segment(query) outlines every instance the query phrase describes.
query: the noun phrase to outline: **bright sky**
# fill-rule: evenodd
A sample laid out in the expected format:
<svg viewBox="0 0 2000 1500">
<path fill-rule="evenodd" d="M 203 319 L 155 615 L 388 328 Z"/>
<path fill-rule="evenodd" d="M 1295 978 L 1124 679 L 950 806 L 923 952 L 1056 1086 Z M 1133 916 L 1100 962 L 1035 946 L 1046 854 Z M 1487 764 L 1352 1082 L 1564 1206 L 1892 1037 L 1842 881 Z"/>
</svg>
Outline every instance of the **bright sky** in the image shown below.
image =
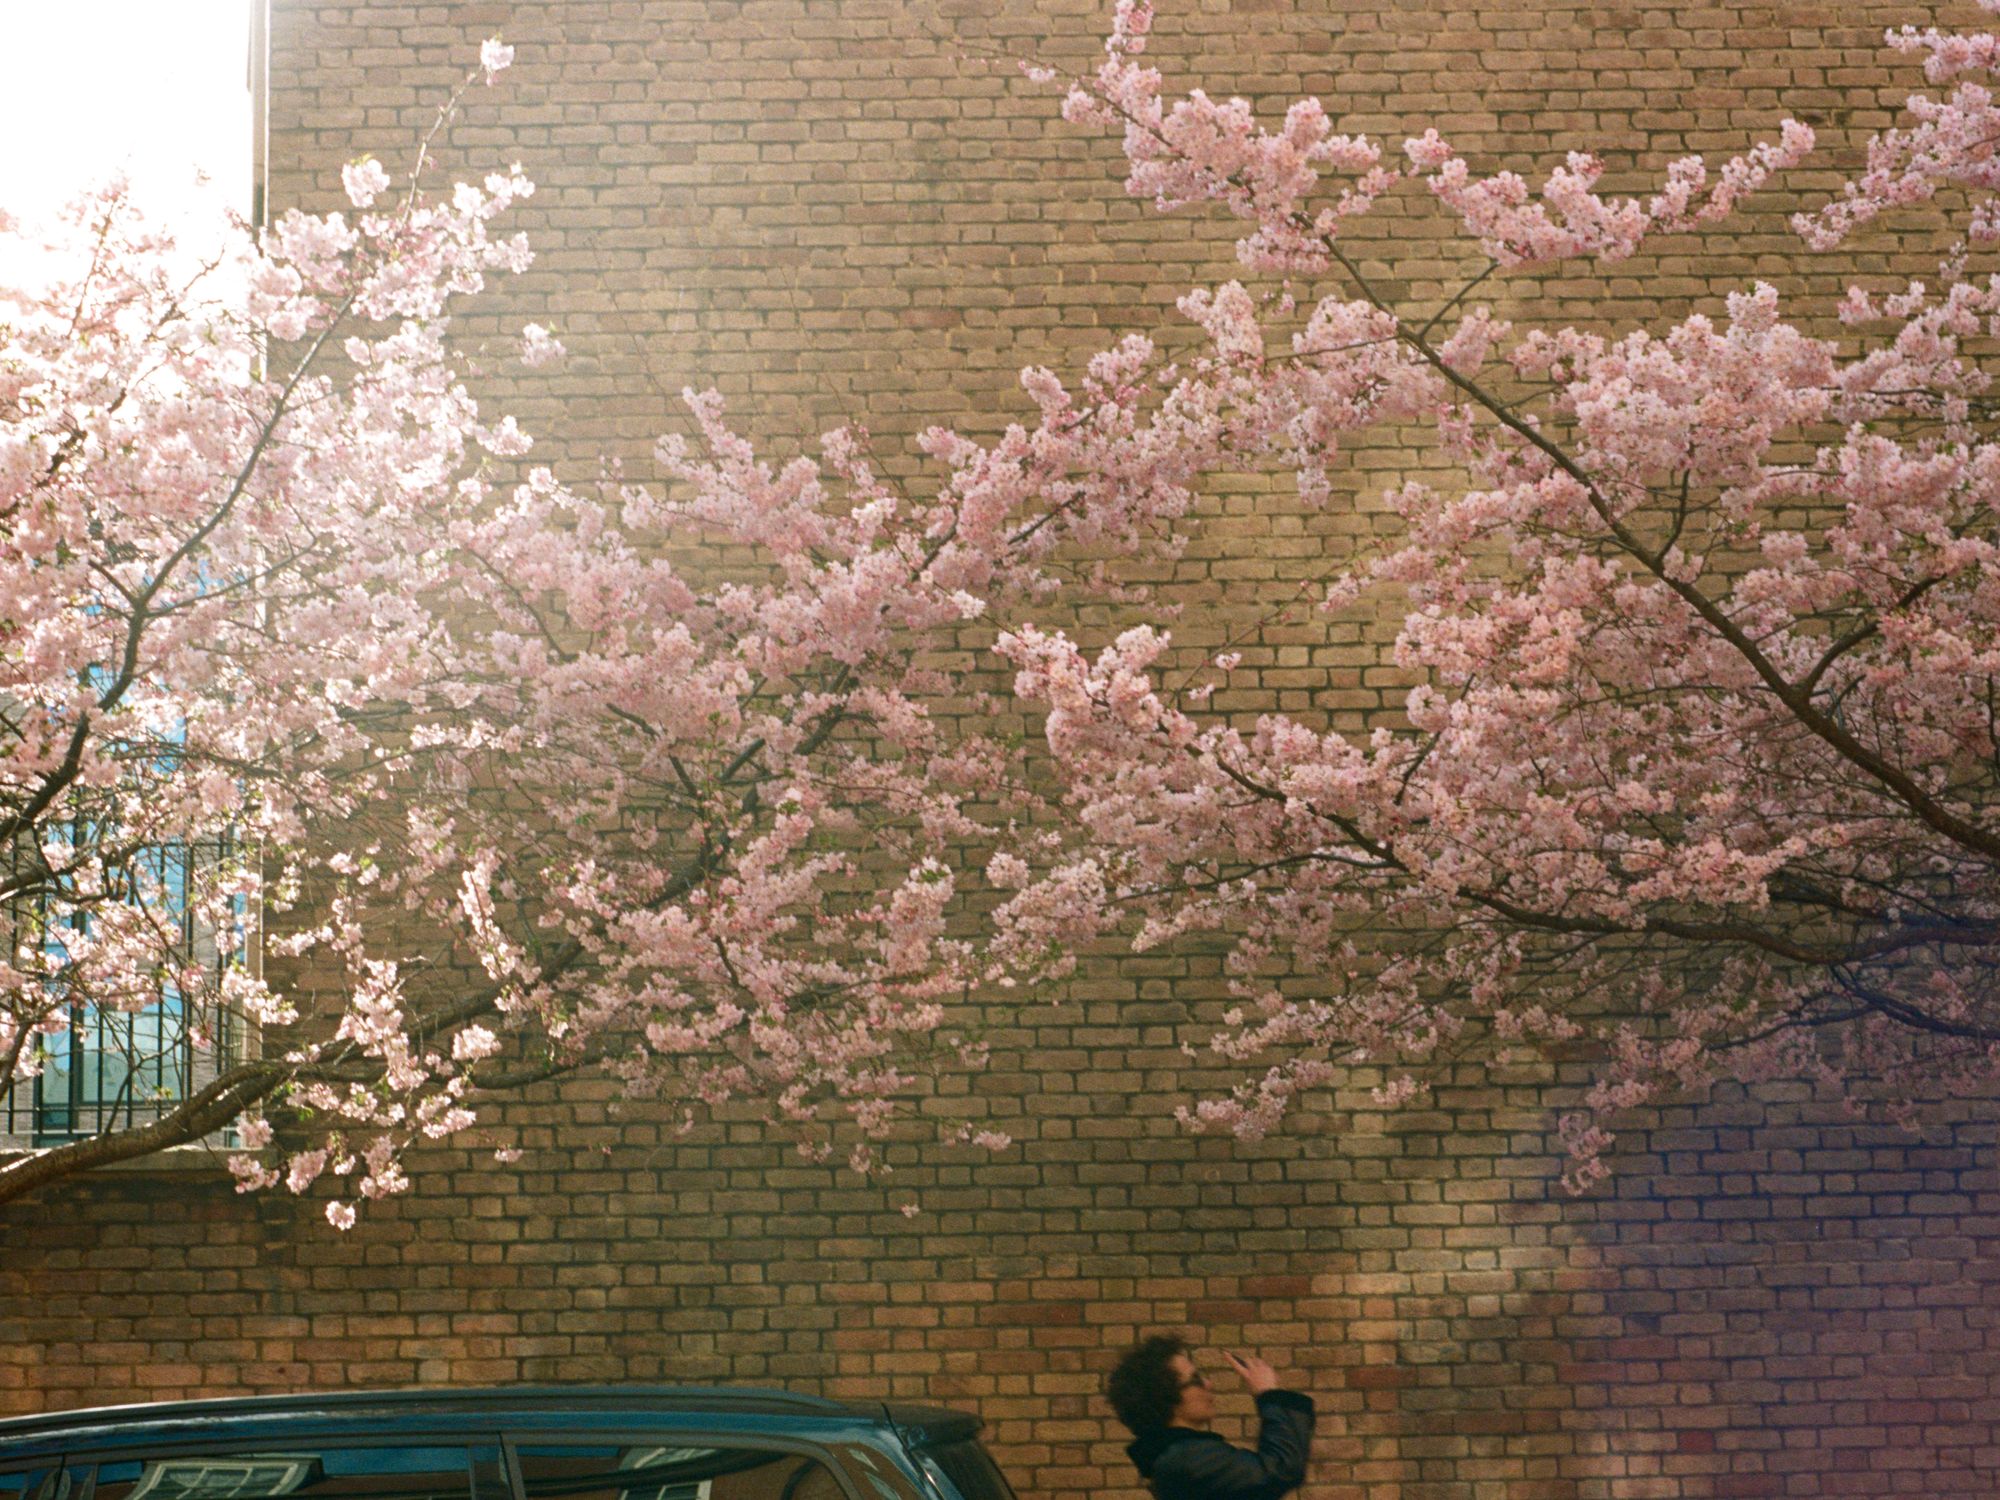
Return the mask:
<svg viewBox="0 0 2000 1500">
<path fill-rule="evenodd" d="M 251 0 L 0 0 L 0 55 L 9 62 L 0 105 L 0 208 L 24 221 L 42 217 L 80 190 L 122 166 L 147 204 L 169 213 L 187 212 L 198 199 L 193 176 L 203 170 L 229 205 L 246 214 L 250 206 L 251 116 L 246 67 Z"/>
</svg>

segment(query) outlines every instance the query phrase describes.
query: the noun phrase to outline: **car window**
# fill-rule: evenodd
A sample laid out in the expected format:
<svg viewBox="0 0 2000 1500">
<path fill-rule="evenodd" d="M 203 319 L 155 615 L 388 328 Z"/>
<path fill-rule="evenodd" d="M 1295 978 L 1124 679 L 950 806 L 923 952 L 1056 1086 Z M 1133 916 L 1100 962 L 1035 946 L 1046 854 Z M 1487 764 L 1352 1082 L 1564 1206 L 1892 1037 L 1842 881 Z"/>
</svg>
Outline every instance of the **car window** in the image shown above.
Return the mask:
<svg viewBox="0 0 2000 1500">
<path fill-rule="evenodd" d="M 0 1472 L 0 1500 L 67 1500 L 71 1487 L 70 1476 L 59 1464 Z"/>
<path fill-rule="evenodd" d="M 136 1460 L 102 1461 L 97 1466 L 91 1500 L 270 1500 L 297 1495 L 304 1500 L 498 1500 L 497 1484 L 475 1496 L 472 1453 L 462 1446 L 344 1446 L 289 1443 L 267 1449 L 188 1452 Z M 497 1448 L 492 1451 L 491 1470 L 497 1476 Z"/>
<path fill-rule="evenodd" d="M 1004 1476 L 981 1445 L 974 1439 L 922 1448 L 916 1453 L 920 1462 L 948 1500 L 999 1500 L 1014 1500 L 1014 1495 Z"/>
<path fill-rule="evenodd" d="M 866 1500 L 935 1500 L 923 1486 L 908 1476 L 886 1455 L 866 1442 L 836 1443 L 833 1450 L 846 1475 L 857 1482 Z M 801 1496 L 798 1500 L 817 1500 L 811 1496 Z"/>
<path fill-rule="evenodd" d="M 524 1491 L 529 1500 L 846 1500 L 838 1480 L 816 1459 L 795 1453 L 741 1448 L 634 1442 L 572 1442 L 568 1443 L 521 1443 L 516 1449 Z"/>
</svg>

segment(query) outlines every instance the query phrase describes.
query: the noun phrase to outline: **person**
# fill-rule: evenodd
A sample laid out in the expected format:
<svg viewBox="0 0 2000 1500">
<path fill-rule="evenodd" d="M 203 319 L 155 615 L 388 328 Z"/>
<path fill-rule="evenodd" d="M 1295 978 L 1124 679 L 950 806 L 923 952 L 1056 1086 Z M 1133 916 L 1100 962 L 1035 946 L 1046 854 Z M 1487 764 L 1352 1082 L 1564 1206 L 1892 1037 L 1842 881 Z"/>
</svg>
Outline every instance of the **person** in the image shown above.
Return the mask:
<svg viewBox="0 0 2000 1500">
<path fill-rule="evenodd" d="M 1135 1435 L 1126 1451 L 1158 1500 L 1277 1500 L 1303 1483 L 1316 1412 L 1311 1398 L 1280 1387 L 1273 1367 L 1263 1360 L 1226 1352 L 1224 1356 L 1254 1396 L 1261 1425 L 1255 1451 L 1234 1446 L 1209 1429 L 1216 1409 L 1209 1379 L 1195 1364 L 1191 1347 L 1181 1338 L 1159 1335 L 1144 1339 L 1120 1359 L 1107 1381 L 1106 1394 L 1121 1422 Z"/>
</svg>

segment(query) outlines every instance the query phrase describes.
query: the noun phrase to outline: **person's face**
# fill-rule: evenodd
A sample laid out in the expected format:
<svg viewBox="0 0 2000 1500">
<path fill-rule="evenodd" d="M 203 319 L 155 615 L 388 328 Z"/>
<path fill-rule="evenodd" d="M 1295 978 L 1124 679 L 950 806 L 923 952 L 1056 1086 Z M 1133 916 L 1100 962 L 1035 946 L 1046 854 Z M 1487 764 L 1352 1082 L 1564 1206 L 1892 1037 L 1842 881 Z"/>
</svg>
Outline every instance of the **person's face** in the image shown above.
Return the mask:
<svg viewBox="0 0 2000 1500">
<path fill-rule="evenodd" d="M 1213 1392 L 1206 1376 L 1198 1370 L 1189 1355 L 1183 1353 L 1175 1355 L 1169 1368 L 1179 1383 L 1179 1398 L 1169 1425 L 1191 1427 L 1206 1427 L 1213 1418 L 1215 1411 Z"/>
</svg>

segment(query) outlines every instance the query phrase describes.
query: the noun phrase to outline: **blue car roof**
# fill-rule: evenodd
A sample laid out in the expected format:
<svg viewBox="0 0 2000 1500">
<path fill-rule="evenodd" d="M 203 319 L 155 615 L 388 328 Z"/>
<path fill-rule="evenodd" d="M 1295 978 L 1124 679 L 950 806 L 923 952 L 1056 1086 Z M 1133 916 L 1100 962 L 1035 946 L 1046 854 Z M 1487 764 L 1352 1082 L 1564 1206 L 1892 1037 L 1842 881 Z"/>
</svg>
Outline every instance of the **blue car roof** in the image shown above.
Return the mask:
<svg viewBox="0 0 2000 1500">
<path fill-rule="evenodd" d="M 424 1434 L 473 1436 L 503 1428 L 513 1431 L 648 1428 L 825 1440 L 891 1428 L 915 1445 L 971 1438 L 981 1426 L 976 1417 L 939 1407 L 842 1402 L 780 1390 L 739 1387 L 552 1386 L 347 1392 L 225 1398 L 72 1410 L 0 1420 L 0 1467 L 57 1453 L 224 1439 L 270 1439 L 364 1433 L 372 1439 Z"/>
</svg>

